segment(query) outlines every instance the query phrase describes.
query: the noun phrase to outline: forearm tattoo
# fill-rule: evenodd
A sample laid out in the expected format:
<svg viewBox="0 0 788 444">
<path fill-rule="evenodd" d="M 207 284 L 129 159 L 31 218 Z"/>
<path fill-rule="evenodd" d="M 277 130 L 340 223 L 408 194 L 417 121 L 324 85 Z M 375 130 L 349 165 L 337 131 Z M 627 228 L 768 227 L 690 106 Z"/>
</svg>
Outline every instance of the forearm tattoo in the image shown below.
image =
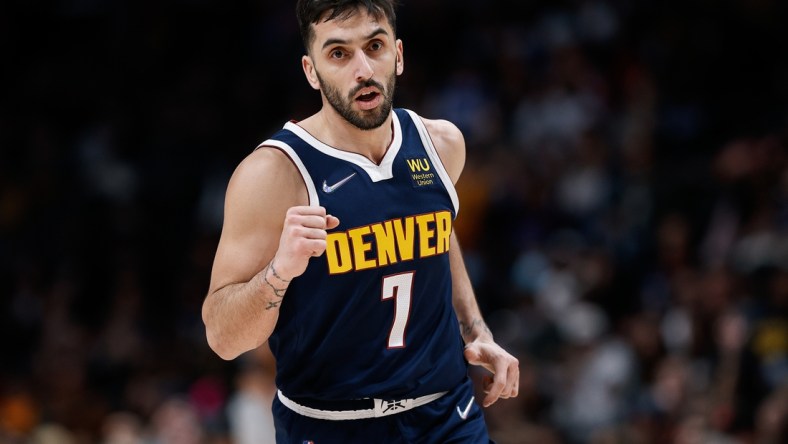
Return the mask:
<svg viewBox="0 0 788 444">
<path fill-rule="evenodd" d="M 486 324 L 482 319 L 477 318 L 468 323 L 464 321 L 459 321 L 461 332 L 461 336 L 465 337 L 471 334 L 477 326 L 481 328 L 483 332 L 485 332 L 491 335 L 492 333 Z"/>
<path fill-rule="evenodd" d="M 270 287 L 274 294 L 280 300 L 271 300 L 267 301 L 268 304 L 265 309 L 270 310 L 279 307 L 281 303 L 287 288 L 278 288 L 273 285 L 268 279 L 268 269 L 271 269 L 273 273 L 273 270 L 270 263 L 266 268 L 263 273 L 263 279 L 266 285 Z"/>
<path fill-rule="evenodd" d="M 268 266 L 272 272 L 275 278 L 285 283 L 288 283 L 292 281 L 283 278 L 279 275 L 274 267 L 273 263 L 273 259 L 272 259 Z"/>
</svg>

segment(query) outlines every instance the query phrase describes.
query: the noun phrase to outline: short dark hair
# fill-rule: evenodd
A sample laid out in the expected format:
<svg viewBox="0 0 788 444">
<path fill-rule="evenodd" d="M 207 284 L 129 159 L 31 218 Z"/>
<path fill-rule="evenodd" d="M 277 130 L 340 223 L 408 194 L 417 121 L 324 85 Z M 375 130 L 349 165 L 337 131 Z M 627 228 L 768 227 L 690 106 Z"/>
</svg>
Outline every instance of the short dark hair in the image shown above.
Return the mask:
<svg viewBox="0 0 788 444">
<path fill-rule="evenodd" d="M 356 13 L 358 9 L 365 8 L 367 13 L 379 20 L 385 17 L 396 34 L 396 12 L 397 0 L 298 0 L 296 6 L 296 13 L 301 36 L 305 48 L 307 53 L 315 37 L 312 25 L 318 23 L 321 19 L 325 22 L 335 19 L 345 20 Z"/>
</svg>

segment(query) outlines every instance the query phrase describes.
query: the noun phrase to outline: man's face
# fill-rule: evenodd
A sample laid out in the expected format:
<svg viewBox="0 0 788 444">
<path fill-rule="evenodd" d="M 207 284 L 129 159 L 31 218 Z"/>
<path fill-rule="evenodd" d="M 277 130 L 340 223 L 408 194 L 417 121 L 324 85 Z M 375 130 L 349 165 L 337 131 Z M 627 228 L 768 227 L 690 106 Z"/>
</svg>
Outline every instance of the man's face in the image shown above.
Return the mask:
<svg viewBox="0 0 788 444">
<path fill-rule="evenodd" d="M 314 25 L 315 38 L 310 49 L 310 57 L 316 80 L 326 100 L 339 115 L 357 128 L 368 130 L 380 127 L 387 119 L 391 111 L 397 74 L 401 73 L 401 42 L 395 40 L 392 29 L 386 20 L 379 21 L 362 9 L 345 20 L 332 20 Z"/>
</svg>

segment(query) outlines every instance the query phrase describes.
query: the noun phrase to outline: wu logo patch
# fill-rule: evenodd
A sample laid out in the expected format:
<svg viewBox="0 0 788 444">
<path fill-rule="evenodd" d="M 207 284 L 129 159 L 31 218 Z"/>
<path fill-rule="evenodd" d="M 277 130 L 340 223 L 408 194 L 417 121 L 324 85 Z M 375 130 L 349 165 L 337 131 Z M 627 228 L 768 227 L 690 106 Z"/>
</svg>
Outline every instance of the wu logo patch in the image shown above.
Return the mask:
<svg viewBox="0 0 788 444">
<path fill-rule="evenodd" d="M 417 158 L 415 159 L 406 159 L 406 163 L 407 162 L 410 169 L 412 173 L 421 172 L 426 172 L 430 171 L 431 167 L 429 163 L 427 158 Z"/>
<path fill-rule="evenodd" d="M 414 187 L 419 187 L 431 185 L 435 184 L 436 176 L 428 158 L 413 158 L 409 159 L 405 159 L 409 168 L 412 181 Z"/>
</svg>

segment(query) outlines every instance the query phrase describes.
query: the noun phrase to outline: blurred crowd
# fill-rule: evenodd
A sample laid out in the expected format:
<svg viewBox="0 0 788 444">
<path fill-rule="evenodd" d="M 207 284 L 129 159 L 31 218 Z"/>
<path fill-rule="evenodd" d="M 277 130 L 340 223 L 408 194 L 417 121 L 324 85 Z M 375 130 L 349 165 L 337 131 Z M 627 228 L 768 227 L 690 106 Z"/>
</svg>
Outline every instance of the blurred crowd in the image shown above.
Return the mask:
<svg viewBox="0 0 788 444">
<path fill-rule="evenodd" d="M 499 444 L 773 444 L 788 442 L 788 26 L 788 5 L 778 0 L 541 0 L 403 0 L 397 32 L 404 42 L 405 74 L 399 78 L 396 105 L 455 122 L 466 135 L 468 158 L 458 189 L 462 206 L 455 225 L 482 309 L 498 341 L 518 356 L 522 365 L 520 397 L 499 402 L 485 411 L 492 436 Z M 225 363 L 207 348 L 200 311 L 221 226 L 223 193 L 234 166 L 288 119 L 303 119 L 319 108 L 319 96 L 304 82 L 299 60 L 302 50 L 291 2 L 192 0 L 13 0 L 0 5 L 0 80 L 0 443 L 71 444 L 270 443 L 274 363 L 265 347 Z"/>
</svg>

